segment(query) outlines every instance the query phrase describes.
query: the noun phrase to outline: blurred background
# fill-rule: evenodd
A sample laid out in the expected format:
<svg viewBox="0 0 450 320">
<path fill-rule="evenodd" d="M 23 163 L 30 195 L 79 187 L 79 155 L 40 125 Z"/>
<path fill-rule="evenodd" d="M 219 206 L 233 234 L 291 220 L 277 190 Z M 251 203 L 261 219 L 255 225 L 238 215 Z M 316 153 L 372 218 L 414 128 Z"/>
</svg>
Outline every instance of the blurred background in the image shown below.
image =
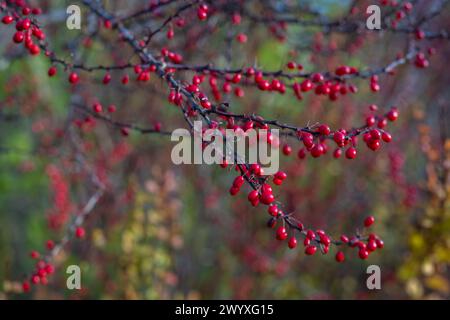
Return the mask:
<svg viewBox="0 0 450 320">
<path fill-rule="evenodd" d="M 102 85 L 104 72 L 80 72 L 80 85 L 75 89 L 70 87 L 62 66 L 54 78 L 46 76 L 50 64 L 46 56 L 31 57 L 10 41 L 14 28 L 1 25 L 0 34 L 0 299 L 9 299 L 392 299 L 449 299 L 450 226 L 449 211 L 450 169 L 449 66 L 449 40 L 425 40 L 417 44 L 421 50 L 436 49 L 428 68 L 418 69 L 411 63 L 399 67 L 392 76 L 380 75 L 380 92 L 371 92 L 368 80 L 353 80 L 359 93 L 342 96 L 336 102 L 310 93 L 300 101 L 290 91 L 284 95 L 262 92 L 251 86 L 243 86 L 246 96 L 239 98 L 232 94 L 223 94 L 221 101 L 228 101 L 235 112 L 252 113 L 302 126 L 317 122 L 330 124 L 331 128 L 356 127 L 364 123 L 369 104 L 376 104 L 383 112 L 396 105 L 400 113 L 400 119 L 388 128 L 394 140 L 375 153 L 360 144 L 357 160 L 335 159 L 329 154 L 318 159 L 298 159 L 296 155 L 301 146 L 296 140 L 286 140 L 294 150 L 291 156 L 282 156 L 281 165 L 290 177 L 276 194 L 305 225 L 325 230 L 334 237 L 360 229 L 365 216 L 375 215 L 374 231 L 384 239 L 385 247 L 363 262 L 354 250 L 345 251 L 347 260 L 341 264 L 334 261 L 335 248 L 327 255 L 305 256 L 301 247 L 293 250 L 275 240 L 273 231 L 266 227 L 267 215 L 264 209 L 251 207 L 243 194 L 231 198 L 228 190 L 236 174 L 213 166 L 172 165 L 170 155 L 173 144 L 169 137 L 131 133 L 125 138 L 117 128 L 100 121 L 79 125 L 86 115 L 70 106 L 75 95 L 90 103 L 98 99 L 105 106 L 113 104 L 118 108 L 113 118 L 147 127 L 158 126 L 167 131 L 187 126 L 178 109 L 167 102 L 168 89 L 155 75 L 147 84 L 135 84 L 133 70 L 111 71 L 112 85 Z M 203 26 L 196 19 L 196 12 L 188 10 L 183 16 L 187 22 L 184 28 L 173 27 L 175 35 L 169 44 L 164 32 L 156 36 L 150 49 L 157 52 L 166 46 L 183 54 L 184 62 L 193 65 L 209 61 L 220 67 L 238 68 L 255 64 L 265 70 L 278 70 L 291 60 L 303 65 L 306 72 L 333 70 L 342 63 L 364 69 L 386 66 L 407 49 L 413 36 L 384 31 L 359 34 L 325 33 L 318 27 L 291 25 L 284 28 L 245 20 L 238 26 L 231 25 L 229 15 L 213 14 Z M 83 9 L 83 30 L 68 31 L 65 27 L 65 10 L 69 1 L 38 1 L 45 11 L 41 19 L 52 49 L 64 60 L 89 64 L 115 64 L 133 59 L 132 53 L 113 31 L 98 27 L 99 23 Z M 29 293 L 21 293 L 21 283 L 32 271 L 36 262 L 29 257 L 32 250 L 44 252 L 47 239 L 58 242 L 65 233 L 65 226 L 89 199 L 93 189 L 80 164 L 75 161 L 75 148 L 68 135 L 77 137 L 85 159 L 107 187 L 105 193 L 85 222 L 86 239 L 70 241 L 54 259 L 56 270 L 46 286 L 38 286 Z M 348 15 L 352 1 L 299 1 L 308 4 L 331 19 Z M 78 264 L 82 271 L 82 291 L 66 289 L 66 266 Z M 382 273 L 382 290 L 366 289 L 366 267 L 371 264 L 379 265 Z M 132 12 L 142 7 L 140 1 L 105 1 L 105 7 L 114 12 Z M 151 14 L 136 20 L 152 28 L 160 24 L 180 3 L 176 1 L 159 15 Z M 449 6 L 423 28 L 429 30 L 449 29 Z M 416 14 L 432 10 L 434 1 L 417 1 Z M 356 1 L 355 19 L 363 19 L 367 1 Z M 176 74 L 179 79 L 190 80 L 194 74 L 185 70 Z M 237 33 L 246 33 L 248 40 L 244 45 L 234 39 Z M 120 84 L 120 78 L 128 71 L 131 79 L 127 87 Z M 282 7 L 295 1 L 274 1 Z M 256 3 L 254 12 L 264 12 Z M 136 34 L 145 32 L 134 26 Z"/>
</svg>

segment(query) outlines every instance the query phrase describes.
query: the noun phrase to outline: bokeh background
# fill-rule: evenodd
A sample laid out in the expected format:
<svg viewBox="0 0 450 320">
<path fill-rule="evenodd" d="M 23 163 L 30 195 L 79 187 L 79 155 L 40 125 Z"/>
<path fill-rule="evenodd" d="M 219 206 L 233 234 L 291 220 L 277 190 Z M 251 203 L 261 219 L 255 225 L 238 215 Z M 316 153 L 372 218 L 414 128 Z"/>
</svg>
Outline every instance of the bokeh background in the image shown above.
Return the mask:
<svg viewBox="0 0 450 320">
<path fill-rule="evenodd" d="M 358 126 L 363 123 L 370 104 L 377 104 L 382 111 L 397 105 L 401 116 L 389 129 L 394 139 L 375 153 L 361 145 L 357 160 L 335 159 L 330 156 L 300 160 L 295 155 L 301 144 L 288 140 L 294 155 L 282 158 L 282 167 L 290 176 L 279 192 L 279 196 L 304 224 L 327 230 L 332 235 L 355 232 L 368 214 L 376 217 L 374 231 L 383 238 L 386 246 L 362 262 L 354 250 L 348 250 L 345 264 L 334 262 L 334 248 L 330 255 L 306 257 L 301 249 L 291 250 L 275 240 L 273 232 L 265 226 L 267 215 L 264 209 L 250 207 L 244 195 L 230 198 L 228 191 L 235 174 L 210 166 L 174 166 L 169 159 L 173 143 L 166 137 L 136 134 L 124 138 L 117 129 L 101 122 L 80 129 L 72 123 L 83 116 L 70 107 L 71 96 L 78 95 L 89 101 L 97 97 L 105 105 L 114 103 L 118 108 L 115 118 L 149 127 L 159 122 L 165 131 L 186 126 L 178 110 L 167 102 L 167 90 L 162 82 L 154 78 L 147 84 L 119 85 L 123 71 L 112 72 L 114 85 L 102 86 L 103 72 L 81 73 L 82 81 L 77 91 L 69 87 L 63 70 L 54 78 L 47 77 L 48 61 L 44 56 L 30 57 L 10 42 L 11 29 L 1 26 L 0 35 L 0 299 L 173 299 L 386 299 L 449 298 L 450 224 L 449 214 L 450 124 L 450 70 L 448 62 L 450 48 L 448 40 L 425 41 L 419 44 L 423 50 L 433 46 L 436 50 L 427 69 L 418 69 L 412 64 L 399 67 L 393 76 L 380 76 L 381 91 L 372 93 L 367 80 L 355 80 L 360 92 L 334 101 L 310 94 L 299 102 L 293 94 L 263 93 L 252 87 L 245 87 L 245 97 L 223 96 L 237 112 L 252 112 L 298 125 L 317 122 L 328 123 L 333 128 Z M 406 49 L 411 37 L 405 34 L 378 32 L 363 35 L 325 34 L 315 27 L 288 26 L 285 40 L 270 36 L 267 26 L 245 22 L 239 27 L 229 26 L 229 18 L 212 16 L 208 32 L 194 20 L 195 10 L 186 20 L 194 22 L 181 30 L 175 29 L 175 37 L 169 46 L 183 53 L 185 63 L 201 64 L 208 60 L 223 68 L 255 64 L 267 70 L 278 70 L 291 60 L 302 63 L 306 71 L 332 70 L 341 63 L 364 68 L 385 66 Z M 58 241 L 64 233 L 64 223 L 89 199 L 90 187 L 73 160 L 74 151 L 65 134 L 72 130 L 81 139 L 86 159 L 107 184 L 107 191 L 86 222 L 87 238 L 70 242 L 55 259 L 56 271 L 46 286 L 39 286 L 28 294 L 21 293 L 21 282 L 33 269 L 35 262 L 28 256 L 31 250 L 43 251 L 48 238 Z M 114 63 L 131 54 L 112 31 L 100 30 L 100 37 L 88 40 L 88 17 L 81 31 L 68 31 L 64 26 L 66 1 L 40 1 L 45 9 L 45 28 L 52 47 L 60 56 L 89 64 Z M 331 18 L 346 15 L 350 1 L 314 1 L 313 5 Z M 67 291 L 65 268 L 73 263 L 82 268 L 82 291 Z M 366 287 L 366 267 L 371 264 L 380 265 L 382 273 L 382 290 L 369 291 Z M 450 13 L 447 5 L 443 13 L 426 26 L 428 30 L 449 29 Z M 106 1 L 109 9 L 123 11 L 139 6 L 138 1 Z M 245 45 L 226 39 L 238 32 L 246 32 L 249 40 Z M 163 34 L 155 38 L 154 51 L 159 50 L 168 43 Z M 189 80 L 193 74 L 184 71 L 178 77 Z M 155 17 L 147 23 L 161 24 L 162 19 Z M 360 1 L 360 10 L 364 10 L 367 1 Z M 418 11 L 430 9 L 425 3 Z"/>
</svg>

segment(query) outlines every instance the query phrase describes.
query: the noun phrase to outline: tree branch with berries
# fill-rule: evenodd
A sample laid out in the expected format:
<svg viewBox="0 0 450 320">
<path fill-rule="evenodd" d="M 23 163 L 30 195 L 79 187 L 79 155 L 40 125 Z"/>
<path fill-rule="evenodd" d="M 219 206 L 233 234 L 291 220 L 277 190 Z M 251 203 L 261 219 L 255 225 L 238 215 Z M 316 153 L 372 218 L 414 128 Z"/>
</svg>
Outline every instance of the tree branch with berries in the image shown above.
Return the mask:
<svg viewBox="0 0 450 320">
<path fill-rule="evenodd" d="M 359 161 L 359 155 L 368 152 L 383 152 L 382 145 L 397 143 L 386 127 L 399 119 L 400 108 L 387 103 L 382 107 L 366 102 L 357 115 L 360 119 L 342 127 L 321 121 L 320 117 L 354 101 L 362 92 L 369 97 L 379 94 L 385 82 L 413 68 L 422 69 L 428 68 L 438 48 L 448 46 L 449 32 L 441 23 L 440 18 L 449 1 L 439 1 L 428 11 L 426 1 L 376 1 L 383 9 L 381 30 L 368 30 L 365 26 L 367 1 L 355 1 L 337 17 L 332 17 L 312 5 L 302 5 L 288 1 L 241 1 L 161 0 L 143 4 L 137 1 L 126 7 L 116 4 L 103 5 L 101 1 L 83 0 L 83 13 L 89 20 L 76 37 L 57 46 L 53 38 L 69 31 L 57 29 L 46 15 L 47 5 L 40 7 L 32 1 L 8 0 L 0 3 L 2 28 L 11 36 L 13 45 L 6 50 L 44 58 L 48 65 L 47 76 L 55 81 L 63 81 L 71 99 L 64 107 L 66 115 L 58 134 L 69 151 L 71 163 L 78 163 L 76 172 L 85 180 L 87 193 L 77 206 L 69 202 L 70 185 L 64 180 L 61 168 L 48 167 L 48 174 L 59 196 L 55 202 L 55 214 L 49 217 L 50 225 L 64 230 L 59 241 L 47 240 L 45 252 L 32 251 L 31 256 L 37 260 L 37 266 L 23 283 L 23 291 L 31 291 L 31 285 L 46 284 L 48 276 L 54 272 L 54 258 L 74 239 L 86 238 L 86 219 L 95 219 L 95 211 L 112 187 L 88 154 L 86 132 L 92 132 L 103 126 L 109 128 L 112 135 L 129 139 L 133 133 L 160 139 L 165 143 L 180 123 L 194 133 L 193 121 L 201 121 L 207 128 L 216 130 L 224 136 L 226 128 L 242 134 L 251 129 L 269 132 L 266 143 L 275 147 L 288 159 L 296 147 L 298 162 L 328 157 L 339 159 L 338 166 Z M 249 205 L 267 214 L 267 226 L 272 229 L 276 240 L 294 250 L 301 241 L 305 255 L 332 253 L 339 264 L 346 260 L 346 250 L 354 249 L 360 259 L 365 260 L 374 252 L 385 247 L 382 238 L 371 230 L 376 218 L 369 214 L 359 217 L 361 229 L 347 234 L 332 235 L 321 227 L 305 225 L 283 198 L 283 188 L 292 177 L 286 169 L 268 177 L 260 163 L 241 163 L 235 153 L 231 163 L 225 157 L 220 165 L 224 179 L 233 180 L 228 191 L 233 200 L 241 198 L 248 200 Z M 142 123 L 142 116 L 130 105 L 125 108 L 103 103 L 110 87 L 117 95 L 130 96 L 141 94 L 156 102 L 152 107 L 155 114 L 174 112 L 178 120 L 166 126 L 155 120 L 152 126 Z M 260 46 L 266 36 L 288 49 L 285 61 L 276 69 L 266 68 L 248 48 Z M 307 111 L 301 119 L 278 119 L 269 102 L 261 108 L 252 106 L 258 94 L 273 100 L 289 97 Z M 352 57 L 368 43 L 376 42 L 376 46 L 383 46 L 386 38 L 398 41 L 398 46 L 375 63 L 366 63 L 363 57 L 354 64 Z M 331 104 L 320 112 L 314 112 L 314 102 L 319 100 Z M 98 51 L 108 54 L 108 62 L 94 56 Z M 281 130 L 278 138 L 269 133 L 274 129 Z M 309 65 L 299 62 L 309 56 Z"/>
</svg>

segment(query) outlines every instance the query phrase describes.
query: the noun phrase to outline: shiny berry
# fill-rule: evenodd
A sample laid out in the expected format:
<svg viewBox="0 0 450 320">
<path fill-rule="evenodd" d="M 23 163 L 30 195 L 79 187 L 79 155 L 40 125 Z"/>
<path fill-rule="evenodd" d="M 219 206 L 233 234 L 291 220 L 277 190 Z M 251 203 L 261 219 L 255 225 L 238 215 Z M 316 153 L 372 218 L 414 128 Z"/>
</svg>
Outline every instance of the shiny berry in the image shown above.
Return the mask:
<svg viewBox="0 0 450 320">
<path fill-rule="evenodd" d="M 18 31 L 14 34 L 13 39 L 13 40 L 15 43 L 19 43 L 23 42 L 24 38 L 24 36 L 23 32 Z"/>
<path fill-rule="evenodd" d="M 297 239 L 293 236 L 289 239 L 288 243 L 288 247 L 291 249 L 294 249 L 297 245 Z"/>
<path fill-rule="evenodd" d="M 316 253 L 317 249 L 317 247 L 312 245 L 308 245 L 305 249 L 305 254 L 308 255 L 314 255 Z"/>
<path fill-rule="evenodd" d="M 26 293 L 30 291 L 31 290 L 31 286 L 29 282 L 28 281 L 24 281 L 22 284 L 22 289 L 24 293 Z"/>
<path fill-rule="evenodd" d="M 336 261 L 339 262 L 343 262 L 345 260 L 345 256 L 343 252 L 342 251 L 338 251 L 335 257 Z"/>
<path fill-rule="evenodd" d="M 75 231 L 75 236 L 80 239 L 83 238 L 84 238 L 85 234 L 85 229 L 82 227 L 77 227 Z"/>
<path fill-rule="evenodd" d="M 387 132 L 383 132 L 381 138 L 382 136 L 382 140 L 387 143 L 391 142 L 392 140 L 392 136 Z"/>
<path fill-rule="evenodd" d="M 364 221 L 364 225 L 365 227 L 369 227 L 375 222 L 375 218 L 372 216 L 368 216 Z"/>
<path fill-rule="evenodd" d="M 69 75 L 69 79 L 68 79 L 71 84 L 75 84 L 78 83 L 79 79 L 79 77 L 77 73 L 73 72 Z"/>
<path fill-rule="evenodd" d="M 55 76 L 57 72 L 57 68 L 54 66 L 53 66 L 49 68 L 48 72 L 48 76 L 51 77 Z"/>
<path fill-rule="evenodd" d="M 397 109 L 393 109 L 389 111 L 386 116 L 388 120 L 393 121 L 397 120 L 399 115 L 399 114 Z"/>
<path fill-rule="evenodd" d="M 288 235 L 285 227 L 282 226 L 278 227 L 278 228 L 276 232 L 276 236 L 277 240 L 283 241 L 283 240 L 287 239 Z"/>
<path fill-rule="evenodd" d="M 46 247 L 48 250 L 52 250 L 55 246 L 55 245 L 54 241 L 50 240 L 49 239 L 46 243 Z"/>
<path fill-rule="evenodd" d="M 347 149 L 345 153 L 347 159 L 355 159 L 357 155 L 357 152 L 355 148 L 353 147 L 351 147 Z"/>
<path fill-rule="evenodd" d="M 283 147 L 282 151 L 284 155 L 288 156 L 289 155 L 292 153 L 292 148 L 287 144 L 286 143 Z"/>
<path fill-rule="evenodd" d="M 96 113 L 101 113 L 103 110 L 103 108 L 101 104 L 99 103 L 95 103 L 92 108 L 94 109 L 92 110 Z"/>
<path fill-rule="evenodd" d="M 369 253 L 368 251 L 364 249 L 360 249 L 358 254 L 360 258 L 364 260 L 368 258 Z"/>
<path fill-rule="evenodd" d="M 2 19 L 2 23 L 7 25 L 12 23 L 14 20 L 14 18 L 12 16 L 8 15 L 6 17 L 5 15 Z"/>
</svg>

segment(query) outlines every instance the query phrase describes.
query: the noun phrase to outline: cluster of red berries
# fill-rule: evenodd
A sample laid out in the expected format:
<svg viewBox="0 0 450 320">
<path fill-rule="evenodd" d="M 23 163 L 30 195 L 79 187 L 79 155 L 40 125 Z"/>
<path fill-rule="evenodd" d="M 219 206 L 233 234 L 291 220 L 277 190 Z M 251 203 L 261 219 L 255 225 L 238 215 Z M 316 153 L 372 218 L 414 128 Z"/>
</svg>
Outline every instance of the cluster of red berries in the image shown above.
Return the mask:
<svg viewBox="0 0 450 320">
<path fill-rule="evenodd" d="M 200 21 L 203 21 L 207 19 L 208 17 L 209 8 L 206 4 L 202 4 L 198 7 L 197 12 L 197 16 Z"/>
<path fill-rule="evenodd" d="M 304 251 L 306 255 L 314 255 L 318 249 L 324 254 L 328 254 L 331 244 L 333 243 L 337 245 L 345 245 L 351 248 L 358 248 L 358 257 L 364 260 L 368 258 L 369 254 L 373 252 L 377 249 L 381 249 L 384 247 L 384 243 L 378 236 L 371 232 L 363 241 L 363 236 L 354 236 L 349 238 L 345 235 L 341 235 L 339 241 L 334 241 L 322 230 L 305 230 L 302 223 L 297 223 L 291 234 L 290 238 L 286 226 L 284 224 L 276 229 L 276 240 L 283 241 L 289 238 L 288 242 L 288 246 L 291 250 L 297 247 L 298 241 L 294 233 L 297 233 L 303 237 L 303 241 Z M 277 214 L 275 210 L 271 214 L 276 216 L 269 220 L 269 227 L 274 228 L 277 220 L 283 218 L 283 213 L 279 210 Z M 335 260 L 342 263 L 345 259 L 345 255 L 343 251 L 338 251 L 335 256 Z M 367 229 L 375 222 L 374 217 L 370 216 L 364 220 L 364 225 Z"/>
<path fill-rule="evenodd" d="M 429 62 L 426 57 L 424 53 L 419 52 L 415 57 L 414 64 L 419 68 L 425 68 L 429 66 Z"/>
<path fill-rule="evenodd" d="M 8 25 L 16 21 L 15 27 L 16 31 L 14 34 L 12 39 L 14 43 L 18 44 L 23 43 L 25 47 L 31 55 L 37 55 L 41 52 L 40 46 L 33 41 L 33 37 L 38 41 L 43 41 L 45 38 L 45 34 L 40 28 L 33 24 L 31 20 L 27 16 L 31 14 L 35 15 L 40 14 L 40 10 L 36 9 L 32 9 L 28 7 L 24 7 L 21 12 L 23 17 L 8 15 L 4 16 L 1 20 L 3 24 Z"/>
<path fill-rule="evenodd" d="M 22 283 L 22 288 L 23 292 L 29 292 L 31 289 L 31 285 L 39 285 L 37 284 L 46 285 L 48 282 L 48 276 L 54 273 L 55 269 L 53 265 L 46 261 L 49 259 L 41 259 L 41 255 L 38 251 L 34 250 L 29 254 L 31 258 L 37 261 L 35 269 L 30 278 Z M 74 233 L 75 237 L 80 239 L 85 237 L 85 230 L 82 226 L 77 226 Z M 55 244 L 53 240 L 48 240 L 45 244 L 46 249 L 49 254 L 55 247 Z"/>
<path fill-rule="evenodd" d="M 348 93 L 357 93 L 357 87 L 352 84 L 347 85 L 346 83 L 340 80 L 325 80 L 324 76 L 320 73 L 315 73 L 310 76 L 312 77 L 306 79 L 299 83 L 294 83 L 292 87 L 295 95 L 299 100 L 303 99 L 303 94 L 311 91 L 320 96 L 321 95 L 328 96 L 331 101 L 336 101 L 339 97 L 339 95 L 345 95 Z M 347 74 L 353 74 L 357 72 L 356 68 L 342 69 L 348 67 L 340 67 L 335 71 L 340 73 L 336 75 L 343 76 Z M 342 70 L 347 70 L 349 73 L 342 74 Z"/>
<path fill-rule="evenodd" d="M 313 158 L 317 158 L 327 153 L 329 148 L 326 142 L 329 139 L 333 140 L 337 146 L 333 153 L 333 158 L 340 158 L 342 154 L 342 148 L 348 146 L 345 152 L 346 159 L 355 159 L 357 155 L 356 145 L 358 141 L 355 132 L 348 132 L 343 128 L 332 133 L 328 125 L 322 123 L 315 132 L 298 131 L 298 137 L 303 143 L 304 147 L 299 150 L 297 155 L 299 159 L 304 159 L 309 152 Z M 391 135 L 384 129 L 389 121 L 393 121 L 397 120 L 399 112 L 394 106 L 388 113 L 381 117 L 371 115 L 366 118 L 366 125 L 364 128 L 363 140 L 371 150 L 376 151 L 381 147 L 381 141 L 388 143 L 392 141 Z M 285 144 L 282 149 L 283 154 L 288 156 L 292 153 L 292 149 L 289 144 Z M 374 104 L 370 106 L 372 111 L 378 110 Z"/>
<path fill-rule="evenodd" d="M 293 250 L 297 245 L 298 241 L 294 233 L 298 233 L 304 237 L 303 243 L 305 248 L 305 255 L 314 255 L 319 247 L 323 254 L 328 253 L 332 243 L 339 245 L 347 245 L 352 248 L 359 248 L 358 256 L 362 259 L 367 259 L 370 253 L 374 251 L 378 248 L 381 249 L 384 245 L 383 241 L 376 235 L 372 233 L 367 237 L 366 242 L 360 235 L 349 238 L 343 234 L 338 241 L 332 241 L 330 237 L 322 230 L 305 230 L 303 224 L 299 222 L 293 223 L 290 217 L 283 212 L 276 203 L 272 187 L 267 183 L 260 183 L 261 172 L 262 168 L 257 164 L 253 164 L 247 170 L 247 166 L 237 165 L 243 173 L 235 178 L 229 191 L 233 197 L 238 194 L 246 180 L 253 186 L 259 186 L 249 192 L 247 198 L 250 203 L 255 207 L 261 203 L 267 206 L 267 211 L 271 217 L 268 222 L 269 228 L 275 228 L 277 222 L 281 220 L 283 224 L 276 229 L 276 239 L 280 241 L 288 239 L 288 247 Z M 287 177 L 287 173 L 280 171 L 273 176 L 273 181 L 275 185 L 280 185 Z M 370 216 L 364 220 L 364 225 L 367 229 L 375 222 L 374 217 Z M 343 262 L 345 258 L 343 251 L 339 251 L 336 255 L 336 261 Z M 289 237 L 288 227 L 292 231 L 292 235 Z"/>
<path fill-rule="evenodd" d="M 31 289 L 31 285 L 39 285 L 37 284 L 46 285 L 48 282 L 48 276 L 54 273 L 55 269 L 53 265 L 49 263 L 44 259 L 39 259 L 42 257 L 38 251 L 33 250 L 30 254 L 31 259 L 37 260 L 34 271 L 29 279 L 24 281 L 22 284 L 22 290 L 25 292 L 29 292 Z M 55 243 L 51 240 L 46 241 L 46 248 L 49 252 L 54 249 Z"/>
<path fill-rule="evenodd" d="M 399 6 L 400 2 L 396 0 L 380 0 L 380 4 L 383 6 L 389 6 L 393 8 L 398 8 L 395 14 L 394 18 L 391 22 L 391 26 L 392 28 L 396 28 L 400 22 L 408 16 L 411 12 L 413 8 L 413 3 L 412 3 L 408 1 L 403 3 L 401 7 Z"/>
<path fill-rule="evenodd" d="M 259 184 L 259 180 L 264 174 L 263 168 L 258 164 L 253 164 L 248 167 L 244 165 L 237 165 L 238 170 L 241 170 L 243 175 L 237 176 L 234 180 L 232 186 L 229 191 L 232 196 L 236 195 L 240 190 L 246 179 L 250 183 Z M 276 200 L 275 199 L 272 188 L 269 184 L 263 183 L 259 188 L 251 191 L 248 195 L 248 200 L 252 205 L 256 207 L 260 203 L 265 205 L 269 205 Z M 278 172 L 275 176 L 275 178 L 279 184 L 288 176 L 283 172 Z"/>
</svg>

